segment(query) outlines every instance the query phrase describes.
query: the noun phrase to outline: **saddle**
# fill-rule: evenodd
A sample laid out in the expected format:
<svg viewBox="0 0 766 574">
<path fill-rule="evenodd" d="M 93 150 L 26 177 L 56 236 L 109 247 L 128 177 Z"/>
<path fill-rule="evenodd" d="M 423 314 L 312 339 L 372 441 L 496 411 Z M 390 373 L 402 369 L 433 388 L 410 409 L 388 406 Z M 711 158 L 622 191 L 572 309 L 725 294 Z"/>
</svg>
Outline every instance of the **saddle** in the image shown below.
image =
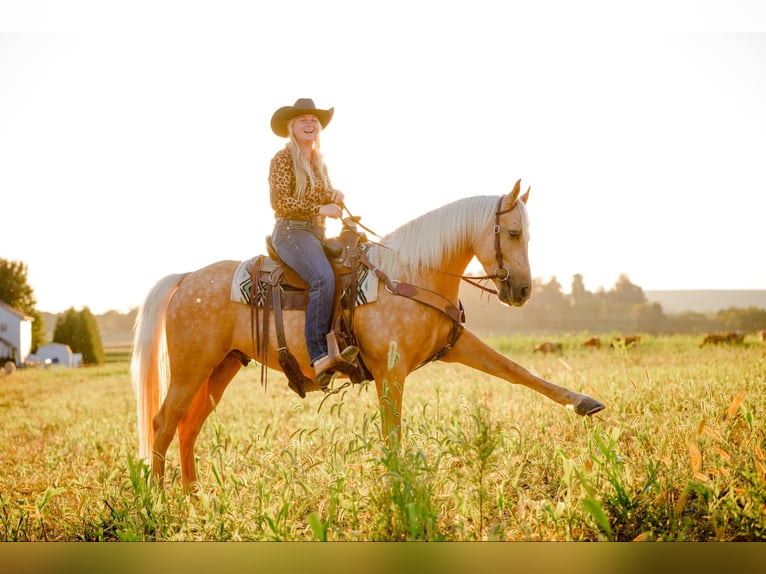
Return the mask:
<svg viewBox="0 0 766 574">
<path fill-rule="evenodd" d="M 255 340 L 261 356 L 261 381 L 265 382 L 266 375 L 265 364 L 268 347 L 269 325 L 269 310 L 273 310 L 278 347 L 278 358 L 283 371 L 288 379 L 288 386 L 301 397 L 305 397 L 304 385 L 314 382 L 304 375 L 292 352 L 287 348 L 282 314 L 283 310 L 304 310 L 308 302 L 308 285 L 297 273 L 280 259 L 271 242 L 271 236 L 266 236 L 266 245 L 268 256 L 258 256 L 253 264 L 251 282 L 251 307 L 254 316 Z M 353 329 L 353 317 L 356 299 L 357 278 L 361 270 L 360 261 L 362 254 L 360 244 L 366 241 L 365 235 L 357 230 L 358 217 L 343 219 L 343 227 L 338 237 L 330 238 L 324 242 L 324 248 L 335 274 L 335 290 L 333 302 L 333 315 L 331 330 L 328 334 L 328 346 L 331 351 L 357 344 Z M 353 383 L 359 383 L 372 377 L 359 355 L 349 368 L 343 370 Z M 264 284 L 268 287 L 261 298 L 264 307 L 263 328 L 258 322 L 258 313 L 254 312 L 258 301 L 254 291 Z"/>
</svg>

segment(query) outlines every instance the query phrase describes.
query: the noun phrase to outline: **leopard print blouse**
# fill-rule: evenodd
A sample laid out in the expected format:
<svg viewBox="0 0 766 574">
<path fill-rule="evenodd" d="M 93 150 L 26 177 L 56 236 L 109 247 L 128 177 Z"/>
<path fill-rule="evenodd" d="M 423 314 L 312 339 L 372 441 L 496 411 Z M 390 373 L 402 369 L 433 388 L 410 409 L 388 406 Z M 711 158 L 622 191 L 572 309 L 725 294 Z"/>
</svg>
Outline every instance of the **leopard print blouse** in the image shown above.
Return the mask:
<svg viewBox="0 0 766 574">
<path fill-rule="evenodd" d="M 301 200 L 294 196 L 296 181 L 291 152 L 286 146 L 272 158 L 269 173 L 270 199 L 275 216 L 290 219 L 308 219 L 318 216 L 320 206 L 330 202 L 328 190 L 317 173 L 314 187 L 307 181 L 307 188 Z"/>
</svg>

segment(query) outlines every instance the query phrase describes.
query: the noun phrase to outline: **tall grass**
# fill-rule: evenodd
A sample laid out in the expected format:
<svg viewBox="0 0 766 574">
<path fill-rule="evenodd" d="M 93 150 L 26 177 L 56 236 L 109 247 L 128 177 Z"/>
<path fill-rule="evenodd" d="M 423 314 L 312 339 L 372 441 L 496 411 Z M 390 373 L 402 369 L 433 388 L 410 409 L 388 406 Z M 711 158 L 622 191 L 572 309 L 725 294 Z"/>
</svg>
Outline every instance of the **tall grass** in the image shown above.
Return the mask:
<svg viewBox="0 0 766 574">
<path fill-rule="evenodd" d="M 116 360 L 100 367 L 71 370 L 22 370 L 0 381 L 0 541 L 301 540 L 352 541 L 442 540 L 447 541 L 512 540 L 660 540 L 664 541 L 759 540 L 766 538 L 765 345 L 753 342 L 740 347 L 698 348 L 698 340 L 685 337 L 646 338 L 635 348 L 588 350 L 580 348 L 581 337 L 562 337 L 563 355 L 532 354 L 532 337 L 491 339 L 491 344 L 544 378 L 600 398 L 609 408 L 586 420 L 530 391 L 459 366 L 436 363 L 415 372 L 406 383 L 402 443 L 398 456 L 383 447 L 374 386 L 365 383 L 322 400 L 320 393 L 301 401 L 275 372 L 266 391 L 260 386 L 257 366 L 240 372 L 198 439 L 199 493 L 192 498 L 182 492 L 176 442 L 169 449 L 165 490 L 154 488 L 143 462 L 136 460 L 135 408 L 126 360 Z"/>
</svg>

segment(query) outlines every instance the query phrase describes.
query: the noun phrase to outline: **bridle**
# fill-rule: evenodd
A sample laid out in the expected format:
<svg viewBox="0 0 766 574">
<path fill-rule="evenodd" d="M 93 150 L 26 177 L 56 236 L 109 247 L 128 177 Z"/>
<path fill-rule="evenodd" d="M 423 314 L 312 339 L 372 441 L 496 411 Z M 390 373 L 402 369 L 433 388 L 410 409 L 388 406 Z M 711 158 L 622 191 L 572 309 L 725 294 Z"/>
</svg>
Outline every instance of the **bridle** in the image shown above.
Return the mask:
<svg viewBox="0 0 766 574">
<path fill-rule="evenodd" d="M 511 274 L 509 269 L 504 263 L 503 255 L 501 245 L 501 235 L 500 217 L 505 214 L 509 213 L 515 209 L 519 200 L 514 201 L 509 208 L 503 210 L 502 206 L 505 195 L 499 198 L 495 213 L 495 224 L 493 230 L 494 234 L 495 258 L 497 266 L 494 274 L 481 276 L 460 276 L 461 279 L 470 284 L 491 294 L 496 295 L 498 291 L 492 287 L 488 287 L 478 282 L 482 280 L 495 279 L 501 282 L 508 282 Z"/>
<path fill-rule="evenodd" d="M 510 276 L 510 270 L 504 265 L 500 239 L 500 233 L 501 229 L 500 224 L 500 217 L 505 214 L 513 211 L 516 207 L 518 199 L 506 210 L 501 210 L 503 201 L 503 196 L 501 196 L 498 202 L 495 215 L 495 225 L 493 230 L 495 237 L 495 255 L 497 264 L 497 268 L 494 275 L 499 281 L 504 282 L 508 281 Z"/>
</svg>

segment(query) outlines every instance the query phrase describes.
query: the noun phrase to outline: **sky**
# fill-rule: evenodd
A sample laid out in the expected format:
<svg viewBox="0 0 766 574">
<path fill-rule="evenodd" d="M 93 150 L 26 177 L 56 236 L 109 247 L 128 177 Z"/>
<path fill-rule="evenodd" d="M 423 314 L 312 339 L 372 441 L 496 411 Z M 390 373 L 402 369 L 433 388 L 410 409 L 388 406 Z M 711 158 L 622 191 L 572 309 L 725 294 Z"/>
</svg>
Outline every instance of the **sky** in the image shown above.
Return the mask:
<svg viewBox="0 0 766 574">
<path fill-rule="evenodd" d="M 622 273 L 644 289 L 766 289 L 762 251 L 766 200 L 766 23 L 756 1 L 646 1 L 633 11 L 616 2 L 340 2 L 119 2 L 2 0 L 0 14 L 0 258 L 25 263 L 39 311 L 56 313 L 86 306 L 95 314 L 138 307 L 154 283 L 169 273 L 191 271 L 222 259 L 244 260 L 262 252 L 273 223 L 267 179 L 270 158 L 285 145 L 268 127 L 273 111 L 305 96 L 336 113 L 322 136 L 322 148 L 335 186 L 346 194 L 346 205 L 380 236 L 426 212 L 463 197 L 508 193 L 517 179 L 532 189 L 527 206 L 531 222 L 530 260 L 533 278 L 557 279 L 568 292 L 574 274 L 582 274 L 587 289 L 611 288 Z"/>
</svg>

